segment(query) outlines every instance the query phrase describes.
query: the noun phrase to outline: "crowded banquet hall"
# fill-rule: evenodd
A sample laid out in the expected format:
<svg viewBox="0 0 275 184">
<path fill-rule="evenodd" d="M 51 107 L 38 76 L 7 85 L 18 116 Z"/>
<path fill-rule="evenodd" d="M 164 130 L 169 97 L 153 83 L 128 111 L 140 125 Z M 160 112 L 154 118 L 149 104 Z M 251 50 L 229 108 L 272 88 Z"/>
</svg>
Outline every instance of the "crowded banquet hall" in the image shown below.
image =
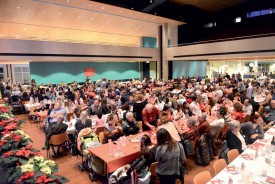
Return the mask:
<svg viewBox="0 0 275 184">
<path fill-rule="evenodd" d="M 0 158 L 0 184 L 67 183 L 126 184 L 275 184 L 275 4 L 275 0 L 86 0 L 0 0 Z"/>
</svg>

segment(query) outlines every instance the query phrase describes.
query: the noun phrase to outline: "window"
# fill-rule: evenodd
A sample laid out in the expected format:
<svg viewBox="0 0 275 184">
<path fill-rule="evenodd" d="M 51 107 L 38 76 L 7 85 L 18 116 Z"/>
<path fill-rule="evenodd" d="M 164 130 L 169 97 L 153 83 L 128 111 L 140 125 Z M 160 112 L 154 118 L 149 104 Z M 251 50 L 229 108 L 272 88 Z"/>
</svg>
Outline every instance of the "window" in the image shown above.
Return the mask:
<svg viewBox="0 0 275 184">
<path fill-rule="evenodd" d="M 14 82 L 19 82 L 24 83 L 25 79 L 26 80 L 30 81 L 30 74 L 29 65 L 14 65 Z"/>
<path fill-rule="evenodd" d="M 249 18 L 255 17 L 259 16 L 266 15 L 270 14 L 275 13 L 274 9 L 271 8 L 269 9 L 260 10 L 256 11 L 248 12 L 246 17 Z"/>
</svg>

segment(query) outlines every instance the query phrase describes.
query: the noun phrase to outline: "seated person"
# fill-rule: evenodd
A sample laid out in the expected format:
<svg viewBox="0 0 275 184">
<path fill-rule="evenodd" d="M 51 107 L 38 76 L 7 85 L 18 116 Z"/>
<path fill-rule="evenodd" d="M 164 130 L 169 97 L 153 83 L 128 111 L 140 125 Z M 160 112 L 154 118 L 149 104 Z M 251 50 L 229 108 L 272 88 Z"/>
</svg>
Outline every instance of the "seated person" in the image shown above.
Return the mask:
<svg viewBox="0 0 275 184">
<path fill-rule="evenodd" d="M 66 117 L 66 111 L 63 107 L 62 109 L 62 105 L 61 102 L 55 102 L 54 107 L 51 111 L 49 116 L 49 120 L 48 127 L 46 130 L 46 135 L 49 129 L 50 130 L 52 126 L 54 126 L 56 124 L 57 120 L 58 119 L 56 119 L 58 115 L 64 115 L 62 116 Z"/>
<path fill-rule="evenodd" d="M 104 143 L 108 142 L 108 139 L 112 139 L 112 141 L 114 141 L 118 139 L 119 137 L 123 135 L 122 127 L 120 126 L 119 125 L 115 119 L 119 119 L 118 118 L 116 114 L 112 114 L 108 119 L 109 119 L 105 125 L 104 136 L 105 138 Z"/>
<path fill-rule="evenodd" d="M 97 128 L 100 127 L 104 127 L 104 120 L 102 119 L 102 115 L 99 111 L 99 113 L 97 113 L 97 118 L 96 123 L 94 128 L 94 132 L 97 132 Z"/>
<path fill-rule="evenodd" d="M 213 136 L 215 136 L 217 132 L 218 132 L 220 128 L 224 127 L 225 122 L 224 118 L 223 118 L 226 113 L 225 112 L 223 109 L 219 109 L 217 113 L 217 120 L 214 120 L 211 124 L 210 122 L 211 132 Z"/>
<path fill-rule="evenodd" d="M 157 126 L 158 117 L 160 113 L 158 109 L 152 104 L 148 103 L 142 111 L 143 127 L 143 131 L 150 130 L 154 130 Z"/>
<path fill-rule="evenodd" d="M 138 123 L 137 123 L 135 119 L 134 121 L 134 117 L 132 112 L 127 112 L 126 116 L 126 120 L 123 120 L 122 122 L 122 126 L 121 124 L 123 131 L 124 135 L 128 136 L 129 135 L 133 135 L 138 133 L 139 131 Z"/>
<path fill-rule="evenodd" d="M 270 103 L 271 104 L 267 107 L 265 108 L 268 109 L 270 111 L 269 116 L 268 115 L 267 120 L 268 122 L 275 121 L 275 100 L 271 100 Z"/>
<path fill-rule="evenodd" d="M 46 135 L 46 143 L 45 143 L 47 151 L 49 148 L 49 141 L 52 135 L 55 135 L 65 133 L 68 127 L 68 125 L 63 123 L 64 121 L 64 116 L 60 114 L 56 116 L 56 124 L 52 127 L 51 128 Z M 54 154 L 55 157 L 56 153 L 53 147 L 52 146 L 52 150 Z"/>
<path fill-rule="evenodd" d="M 160 115 L 159 123 L 157 124 L 159 124 L 158 129 L 163 128 L 167 130 L 170 134 L 172 138 L 176 141 L 181 141 L 180 137 L 179 136 L 178 131 L 174 123 L 170 120 L 167 112 L 166 111 L 162 111 Z"/>
<path fill-rule="evenodd" d="M 197 122 L 195 118 L 191 117 L 189 117 L 187 122 L 187 126 L 189 129 L 190 130 L 183 135 L 183 136 L 185 140 L 195 141 L 199 139 L 200 136 L 198 131 L 196 125 Z"/>
<path fill-rule="evenodd" d="M 274 125 L 274 121 L 268 121 L 268 117 L 270 114 L 270 110 L 265 108 L 261 111 L 261 116 L 263 120 L 263 130 L 265 131 L 269 130 L 270 127 Z"/>
<path fill-rule="evenodd" d="M 263 119 L 259 116 L 261 115 L 252 115 L 251 122 L 246 122 L 241 125 L 241 127 L 242 133 L 245 138 L 246 144 L 253 144 L 257 139 L 261 139 L 264 138 L 264 132 L 262 127 L 263 125 Z"/>
<path fill-rule="evenodd" d="M 145 155 L 144 156 L 147 160 L 147 166 L 150 167 L 152 163 L 156 162 L 155 157 L 157 146 L 153 144 L 152 143 L 150 137 L 146 134 L 145 134 L 141 137 L 140 148 L 141 155 Z"/>
<path fill-rule="evenodd" d="M 208 121 L 205 119 L 207 119 L 207 115 L 206 113 L 202 113 L 198 115 L 198 120 L 197 118 L 198 124 L 198 125 L 197 129 L 200 135 L 200 136 L 205 133 L 210 133 L 210 125 Z"/>
<path fill-rule="evenodd" d="M 85 128 L 90 128 L 92 127 L 92 123 L 91 119 L 88 118 L 88 115 L 86 111 L 82 111 L 80 115 L 80 117 L 75 124 L 75 130 L 76 128 L 77 132 L 81 132 L 80 131 Z"/>
<path fill-rule="evenodd" d="M 238 149 L 239 153 L 241 154 L 247 147 L 244 137 L 241 135 L 240 131 L 241 125 L 240 127 L 240 122 L 235 120 L 232 120 L 229 124 L 230 131 L 229 129 L 226 139 L 228 148 L 231 150 L 234 149 Z"/>
<path fill-rule="evenodd" d="M 232 113 L 232 120 L 235 120 L 240 121 L 244 116 L 242 106 L 238 101 L 237 104 L 236 102 L 233 106 L 234 110 Z"/>
<path fill-rule="evenodd" d="M 251 116 L 252 112 L 253 112 L 253 108 L 251 104 L 250 99 L 249 100 L 248 98 L 244 100 L 244 103 L 243 112 L 248 115 Z"/>
<path fill-rule="evenodd" d="M 80 118 L 80 115 L 81 111 L 79 107 L 76 107 L 73 112 L 73 118 L 76 119 Z"/>
</svg>

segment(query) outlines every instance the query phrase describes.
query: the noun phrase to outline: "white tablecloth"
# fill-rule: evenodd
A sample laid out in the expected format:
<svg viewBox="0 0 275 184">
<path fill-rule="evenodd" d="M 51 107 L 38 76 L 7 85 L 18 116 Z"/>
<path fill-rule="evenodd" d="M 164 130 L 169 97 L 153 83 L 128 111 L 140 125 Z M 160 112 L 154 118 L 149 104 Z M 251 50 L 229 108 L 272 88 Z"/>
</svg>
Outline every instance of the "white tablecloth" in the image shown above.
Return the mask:
<svg viewBox="0 0 275 184">
<path fill-rule="evenodd" d="M 68 125 L 68 127 L 66 131 L 67 134 L 70 134 L 75 133 L 76 129 L 75 128 L 75 124 L 77 121 L 77 119 L 71 119 L 70 122 L 66 122 L 64 123 Z M 92 120 L 92 127 L 93 129 L 96 123 L 96 121 L 94 120 Z"/>
<path fill-rule="evenodd" d="M 215 184 L 222 183 L 227 184 L 230 176 L 232 179 L 234 184 L 237 183 L 242 183 L 246 184 L 255 183 L 260 183 L 264 184 L 269 182 L 266 182 L 269 177 L 274 178 L 274 182 L 269 183 L 275 183 L 275 151 L 275 147 L 270 144 L 272 138 L 275 134 L 275 126 L 269 130 L 269 131 L 265 133 L 265 138 L 261 140 L 257 140 L 252 146 L 248 148 L 224 169 L 208 182 L 208 184 Z M 260 147 L 258 152 L 258 156 L 259 157 L 255 158 L 256 151 L 255 150 L 256 147 Z M 249 176 L 250 181 L 244 181 L 243 177 Z M 271 164 L 267 163 L 266 158 L 271 159 Z M 245 166 L 245 168 L 242 172 L 241 167 L 243 163 Z M 266 172 L 266 175 L 262 175 L 263 172 Z"/>
</svg>

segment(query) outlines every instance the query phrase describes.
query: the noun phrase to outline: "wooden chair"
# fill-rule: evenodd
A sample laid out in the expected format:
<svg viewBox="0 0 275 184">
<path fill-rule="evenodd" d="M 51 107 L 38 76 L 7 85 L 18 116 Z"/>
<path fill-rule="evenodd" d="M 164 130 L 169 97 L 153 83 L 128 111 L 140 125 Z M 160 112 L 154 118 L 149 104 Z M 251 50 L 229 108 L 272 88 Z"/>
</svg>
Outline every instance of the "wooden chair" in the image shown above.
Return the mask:
<svg viewBox="0 0 275 184">
<path fill-rule="evenodd" d="M 149 169 L 149 170 L 151 174 L 151 179 L 154 184 L 156 180 L 158 175 L 157 174 L 156 170 L 158 163 L 159 162 L 156 162 L 152 163 Z"/>
<path fill-rule="evenodd" d="M 73 113 L 68 113 L 67 116 L 67 120 L 68 122 L 72 119 L 73 115 Z"/>
<path fill-rule="evenodd" d="M 251 117 L 250 115 L 246 115 L 244 118 L 244 122 L 249 122 Z"/>
<path fill-rule="evenodd" d="M 205 184 L 209 181 L 210 181 L 212 177 L 211 176 L 210 172 L 208 171 L 203 171 L 199 173 L 194 177 L 193 182 L 195 184 Z"/>
<path fill-rule="evenodd" d="M 142 124 L 143 122 L 142 121 L 138 121 L 138 126 L 141 131 L 144 130 L 142 128 Z"/>
<path fill-rule="evenodd" d="M 103 142 L 105 138 L 104 132 L 100 132 L 99 135 L 99 142 L 102 143 L 103 143 Z"/>
<path fill-rule="evenodd" d="M 68 144 L 66 145 L 69 145 L 69 139 L 66 133 L 64 133 L 62 134 L 52 135 L 50 138 L 49 142 L 49 146 L 52 147 L 58 147 L 58 150 L 60 146 Z M 50 156 L 50 152 L 51 148 L 50 147 L 47 151 L 47 158 L 51 157 Z M 68 149 L 71 150 L 70 146 L 68 146 Z M 71 151 L 70 153 L 70 158 L 71 156 Z"/>
<path fill-rule="evenodd" d="M 105 127 L 103 126 L 101 127 L 97 127 L 95 133 L 95 134 L 99 136 L 99 133 L 104 131 Z"/>
<path fill-rule="evenodd" d="M 260 114 L 264 107 L 265 106 L 261 105 L 260 106 L 258 110 L 259 115 Z"/>
<path fill-rule="evenodd" d="M 210 105 L 207 105 L 205 109 L 205 111 L 208 115 L 209 114 L 211 107 Z"/>
<path fill-rule="evenodd" d="M 228 159 L 229 164 L 230 163 L 236 158 L 239 156 L 239 152 L 238 149 L 233 149 L 229 151 L 228 151 L 227 155 Z"/>
<path fill-rule="evenodd" d="M 216 175 L 222 170 L 226 167 L 227 164 L 226 163 L 225 159 L 218 159 L 218 161 L 217 159 L 213 165 L 215 175 Z"/>
</svg>

